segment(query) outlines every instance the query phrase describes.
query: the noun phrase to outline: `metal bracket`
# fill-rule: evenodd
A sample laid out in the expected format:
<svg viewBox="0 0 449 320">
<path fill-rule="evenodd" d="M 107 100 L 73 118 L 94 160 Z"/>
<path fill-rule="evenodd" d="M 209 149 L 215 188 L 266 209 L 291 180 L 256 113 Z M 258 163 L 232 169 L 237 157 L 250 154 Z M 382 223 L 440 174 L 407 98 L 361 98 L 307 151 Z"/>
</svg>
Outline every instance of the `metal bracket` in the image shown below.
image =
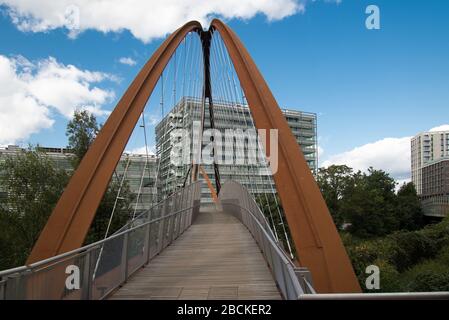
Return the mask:
<svg viewBox="0 0 449 320">
<path fill-rule="evenodd" d="M 311 273 L 308 268 L 304 267 L 295 267 L 294 271 L 298 279 L 301 286 L 306 294 L 314 294 L 316 293 L 314 289 L 313 288 L 313 282 Z"/>
</svg>

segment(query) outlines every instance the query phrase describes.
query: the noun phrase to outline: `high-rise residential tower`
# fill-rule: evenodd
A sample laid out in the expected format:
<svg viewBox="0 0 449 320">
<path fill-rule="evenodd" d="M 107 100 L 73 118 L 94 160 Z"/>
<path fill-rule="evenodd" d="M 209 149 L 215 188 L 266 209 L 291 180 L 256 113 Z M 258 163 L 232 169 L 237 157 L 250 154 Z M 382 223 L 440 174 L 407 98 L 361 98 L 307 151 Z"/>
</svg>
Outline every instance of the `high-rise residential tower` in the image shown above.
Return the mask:
<svg viewBox="0 0 449 320">
<path fill-rule="evenodd" d="M 433 132 L 424 132 L 419 134 L 412 138 L 411 145 L 411 158 L 412 180 L 421 199 L 425 215 L 442 217 L 448 214 L 449 210 L 449 131 L 435 131 Z"/>
</svg>

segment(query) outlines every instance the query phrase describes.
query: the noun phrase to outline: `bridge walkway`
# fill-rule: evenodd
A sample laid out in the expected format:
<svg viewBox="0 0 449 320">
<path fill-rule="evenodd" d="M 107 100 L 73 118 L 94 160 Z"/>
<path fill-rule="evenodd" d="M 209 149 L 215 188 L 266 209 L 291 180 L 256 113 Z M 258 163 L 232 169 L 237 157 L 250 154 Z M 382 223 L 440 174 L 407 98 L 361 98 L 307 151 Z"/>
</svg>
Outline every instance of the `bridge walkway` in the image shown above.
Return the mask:
<svg viewBox="0 0 449 320">
<path fill-rule="evenodd" d="M 260 299 L 282 299 L 269 269 L 256 243 L 249 232 L 241 222 L 229 214 L 208 209 L 199 213 L 193 225 L 159 255 L 152 259 L 149 264 L 138 271 L 120 288 L 111 294 L 108 299 Z"/>
</svg>

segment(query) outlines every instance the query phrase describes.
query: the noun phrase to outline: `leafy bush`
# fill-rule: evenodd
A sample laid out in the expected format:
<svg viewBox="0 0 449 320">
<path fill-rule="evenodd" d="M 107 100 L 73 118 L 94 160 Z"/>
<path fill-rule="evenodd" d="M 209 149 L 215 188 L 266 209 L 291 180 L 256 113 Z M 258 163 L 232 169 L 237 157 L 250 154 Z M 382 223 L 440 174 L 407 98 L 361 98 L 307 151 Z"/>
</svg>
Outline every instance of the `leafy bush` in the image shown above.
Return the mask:
<svg viewBox="0 0 449 320">
<path fill-rule="evenodd" d="M 439 249 L 440 249 L 438 243 L 423 233 L 417 232 L 403 232 L 401 233 L 397 233 L 389 236 L 387 242 L 388 240 L 392 244 L 390 254 L 389 261 L 396 267 L 398 271 L 402 272 L 411 266 L 425 259 L 435 257 Z"/>
<path fill-rule="evenodd" d="M 382 238 L 371 240 L 360 240 L 347 233 L 341 235 L 361 286 L 365 288 L 366 275 L 365 270 L 368 265 L 377 265 L 380 269 L 381 284 L 380 292 L 396 292 L 431 291 L 449 290 L 449 216 L 440 223 L 428 226 L 418 231 L 404 232 L 398 232 Z"/>
<path fill-rule="evenodd" d="M 445 245 L 440 251 L 437 258 L 439 262 L 448 266 L 449 269 L 449 245 Z"/>
<path fill-rule="evenodd" d="M 384 260 L 375 260 L 374 265 L 378 266 L 380 270 L 380 292 L 401 292 L 402 290 L 401 283 L 400 278 L 401 280 L 400 274 L 394 266 L 388 262 Z M 367 292 L 372 292 L 371 290 Z"/>
<path fill-rule="evenodd" d="M 449 269 L 448 265 L 443 264 L 437 261 L 426 261 L 417 265 L 408 271 L 404 275 L 403 286 L 405 291 L 416 292 L 448 291 L 449 291 Z"/>
</svg>

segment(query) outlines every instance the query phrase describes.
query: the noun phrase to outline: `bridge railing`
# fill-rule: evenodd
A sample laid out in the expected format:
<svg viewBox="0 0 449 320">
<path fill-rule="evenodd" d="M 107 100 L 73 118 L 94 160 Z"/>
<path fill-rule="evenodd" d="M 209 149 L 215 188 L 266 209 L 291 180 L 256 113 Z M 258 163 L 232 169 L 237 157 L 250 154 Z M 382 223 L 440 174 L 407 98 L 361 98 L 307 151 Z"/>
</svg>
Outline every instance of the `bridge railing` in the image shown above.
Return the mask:
<svg viewBox="0 0 449 320">
<path fill-rule="evenodd" d="M 7 299 L 102 299 L 122 284 L 137 270 L 144 265 L 149 263 L 152 258 L 158 254 L 190 226 L 199 209 L 201 192 L 201 182 L 196 182 L 178 191 L 129 223 L 123 228 L 106 239 L 54 257 L 29 265 L 0 272 L 0 300 Z"/>
<path fill-rule="evenodd" d="M 244 224 L 253 236 L 272 272 L 273 276 L 280 291 L 285 299 L 294 300 L 298 299 L 305 294 L 315 293 L 310 276 L 306 269 L 296 267 L 282 248 L 276 239 L 270 227 L 268 222 L 250 193 L 241 185 L 237 182 L 233 181 L 227 181 L 223 185 L 220 191 L 219 198 L 224 211 L 232 213 L 235 216 Z"/>
</svg>

